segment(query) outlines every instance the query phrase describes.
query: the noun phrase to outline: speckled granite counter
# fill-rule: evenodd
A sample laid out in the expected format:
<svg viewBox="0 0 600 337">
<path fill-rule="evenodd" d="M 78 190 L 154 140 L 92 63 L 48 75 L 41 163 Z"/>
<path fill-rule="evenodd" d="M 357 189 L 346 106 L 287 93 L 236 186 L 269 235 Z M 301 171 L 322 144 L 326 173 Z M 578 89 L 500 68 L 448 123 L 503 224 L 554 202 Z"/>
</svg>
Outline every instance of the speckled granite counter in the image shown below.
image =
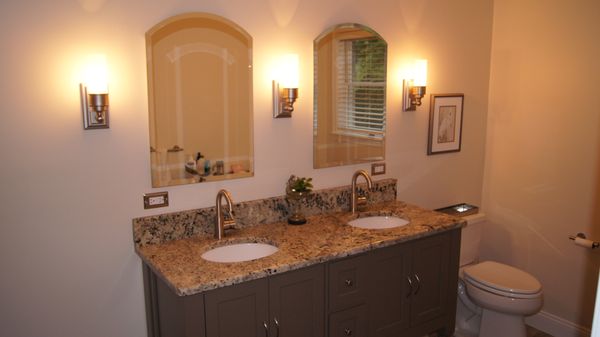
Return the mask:
<svg viewBox="0 0 600 337">
<path fill-rule="evenodd" d="M 443 214 L 427 210 L 398 201 L 383 201 L 369 206 L 360 216 L 379 215 L 396 215 L 411 222 L 403 227 L 381 230 L 360 229 L 349 226 L 347 222 L 358 216 L 343 211 L 335 213 L 309 216 L 307 224 L 300 226 L 292 226 L 282 221 L 243 228 L 227 232 L 225 239 L 218 241 L 207 235 L 199 235 L 152 244 L 140 244 L 136 240 L 136 251 L 143 261 L 179 295 L 190 295 L 205 291 L 296 269 L 402 242 L 465 226 L 464 220 Z M 200 255 L 207 250 L 233 242 L 266 242 L 276 245 L 279 249 L 275 254 L 258 260 L 236 263 L 216 263 L 203 260 Z"/>
</svg>

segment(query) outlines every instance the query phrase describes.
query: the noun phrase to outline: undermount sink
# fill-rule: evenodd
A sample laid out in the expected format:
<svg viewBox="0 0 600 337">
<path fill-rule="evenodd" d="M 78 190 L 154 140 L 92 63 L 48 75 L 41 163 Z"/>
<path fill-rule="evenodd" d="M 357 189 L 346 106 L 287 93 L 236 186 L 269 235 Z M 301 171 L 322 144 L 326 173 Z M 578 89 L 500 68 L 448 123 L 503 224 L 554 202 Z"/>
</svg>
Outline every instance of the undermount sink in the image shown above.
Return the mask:
<svg viewBox="0 0 600 337">
<path fill-rule="evenodd" d="M 231 244 L 211 249 L 202 254 L 201 257 L 205 260 L 222 263 L 241 262 L 259 259 L 273 254 L 278 251 L 277 247 L 273 245 L 264 243 L 239 243 L 235 244 Z"/>
<path fill-rule="evenodd" d="M 398 217 L 392 216 L 370 216 L 356 219 L 348 222 L 349 225 L 355 227 L 367 229 L 386 229 L 400 227 L 407 225 L 409 221 Z"/>
</svg>

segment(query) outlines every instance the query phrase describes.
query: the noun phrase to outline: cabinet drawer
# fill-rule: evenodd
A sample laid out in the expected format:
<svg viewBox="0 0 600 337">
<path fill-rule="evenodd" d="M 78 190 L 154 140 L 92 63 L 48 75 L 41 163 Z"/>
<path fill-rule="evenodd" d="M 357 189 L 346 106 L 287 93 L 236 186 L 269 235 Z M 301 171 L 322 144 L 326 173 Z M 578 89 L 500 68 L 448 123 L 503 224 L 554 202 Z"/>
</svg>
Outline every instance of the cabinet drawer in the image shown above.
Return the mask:
<svg viewBox="0 0 600 337">
<path fill-rule="evenodd" d="M 367 334 L 367 316 L 366 305 L 362 305 L 360 306 L 345 310 L 330 315 L 329 324 L 329 337 L 365 337 Z"/>
<path fill-rule="evenodd" d="M 362 255 L 357 256 L 330 263 L 328 269 L 329 283 L 328 287 L 329 293 L 329 311 L 332 312 L 359 305 L 365 303 L 368 295 L 367 268 L 367 255 Z"/>
</svg>

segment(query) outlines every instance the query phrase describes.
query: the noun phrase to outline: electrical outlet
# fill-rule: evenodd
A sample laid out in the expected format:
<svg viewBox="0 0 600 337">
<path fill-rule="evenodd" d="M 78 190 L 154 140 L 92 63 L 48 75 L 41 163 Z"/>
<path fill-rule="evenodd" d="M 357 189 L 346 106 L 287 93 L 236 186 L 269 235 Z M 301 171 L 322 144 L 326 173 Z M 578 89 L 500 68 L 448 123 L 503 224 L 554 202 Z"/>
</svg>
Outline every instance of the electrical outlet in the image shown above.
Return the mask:
<svg viewBox="0 0 600 337">
<path fill-rule="evenodd" d="M 165 207 L 169 205 L 168 198 L 168 192 L 164 192 L 148 193 L 143 195 L 144 209 L 148 209 L 161 207 Z"/>
<path fill-rule="evenodd" d="M 386 164 L 385 162 L 382 162 L 378 163 L 373 163 L 371 167 L 371 174 L 372 176 L 377 175 L 381 175 L 386 173 Z"/>
</svg>

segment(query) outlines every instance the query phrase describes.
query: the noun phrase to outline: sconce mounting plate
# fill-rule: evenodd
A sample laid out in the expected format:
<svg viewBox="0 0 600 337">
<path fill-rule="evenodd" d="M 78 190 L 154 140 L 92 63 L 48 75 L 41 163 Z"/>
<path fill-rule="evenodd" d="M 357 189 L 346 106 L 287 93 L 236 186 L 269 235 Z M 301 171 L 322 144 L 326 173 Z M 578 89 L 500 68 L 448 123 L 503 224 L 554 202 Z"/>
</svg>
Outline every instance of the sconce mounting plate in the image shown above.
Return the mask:
<svg viewBox="0 0 600 337">
<path fill-rule="evenodd" d="M 426 90 L 426 86 L 414 86 L 412 80 L 406 80 L 406 78 L 403 82 L 403 111 L 415 111 L 417 107 L 421 105 L 421 99 L 425 96 Z"/>
<path fill-rule="evenodd" d="M 86 85 L 80 84 L 81 106 L 83 117 L 84 129 L 98 129 L 109 128 L 108 94 L 88 94 Z"/>
<path fill-rule="evenodd" d="M 298 94 L 298 88 L 280 88 L 279 82 L 273 79 L 273 118 L 287 118 L 292 117 L 292 113 L 294 109 L 293 105 L 297 98 Z"/>
</svg>

